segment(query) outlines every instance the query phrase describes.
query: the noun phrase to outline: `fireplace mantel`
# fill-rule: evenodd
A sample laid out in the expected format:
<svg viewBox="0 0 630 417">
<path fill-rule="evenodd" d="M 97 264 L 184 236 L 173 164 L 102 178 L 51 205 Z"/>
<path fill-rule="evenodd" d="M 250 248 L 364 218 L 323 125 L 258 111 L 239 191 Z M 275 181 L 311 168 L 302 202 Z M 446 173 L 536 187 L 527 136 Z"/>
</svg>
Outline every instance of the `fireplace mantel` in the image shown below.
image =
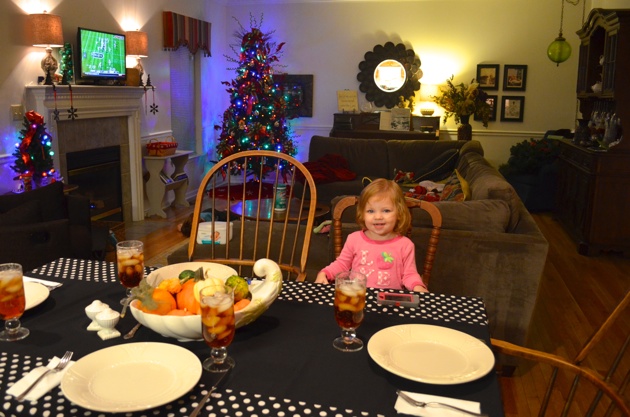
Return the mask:
<svg viewBox="0 0 630 417">
<path fill-rule="evenodd" d="M 132 221 L 144 220 L 144 210 L 140 118 L 142 107 L 142 98 L 145 93 L 144 87 L 106 86 L 78 85 L 67 86 L 57 85 L 54 90 L 52 86 L 26 86 L 25 101 L 27 110 L 33 110 L 42 115 L 49 131 L 53 137 L 54 164 L 56 168 L 61 166 L 60 159 L 59 142 L 64 140 L 58 136 L 57 122 L 54 117 L 57 108 L 60 122 L 71 121 L 70 112 L 71 107 L 76 110 L 75 115 L 78 120 L 86 120 L 96 118 L 118 117 L 122 116 L 127 118 L 130 176 L 131 209 Z"/>
</svg>

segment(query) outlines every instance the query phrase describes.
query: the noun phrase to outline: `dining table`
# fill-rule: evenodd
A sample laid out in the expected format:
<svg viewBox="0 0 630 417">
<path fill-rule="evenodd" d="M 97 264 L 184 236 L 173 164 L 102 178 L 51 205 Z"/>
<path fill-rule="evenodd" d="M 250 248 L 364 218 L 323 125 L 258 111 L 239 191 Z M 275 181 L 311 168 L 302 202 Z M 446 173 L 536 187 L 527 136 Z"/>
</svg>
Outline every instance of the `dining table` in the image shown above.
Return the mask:
<svg viewBox="0 0 630 417">
<path fill-rule="evenodd" d="M 237 329 L 235 337 L 227 351 L 237 364 L 205 404 L 199 416 L 395 416 L 396 390 L 401 390 L 479 402 L 483 413 L 491 417 L 503 417 L 501 393 L 497 375 L 493 370 L 465 383 L 423 383 L 394 374 L 376 363 L 367 351 L 370 338 L 379 331 L 395 325 L 418 323 L 453 329 L 471 336 L 490 346 L 490 334 L 485 306 L 481 298 L 421 292 L 419 307 L 384 306 L 377 303 L 377 290 L 368 288 L 364 320 L 356 333 L 366 346 L 358 352 L 346 353 L 333 348 L 332 341 L 341 334 L 333 313 L 334 286 L 309 282 L 284 281 L 279 296 L 264 313 L 253 322 Z M 120 299 L 126 291 L 117 279 L 115 262 L 61 258 L 33 270 L 24 272 L 25 276 L 62 283 L 40 304 L 26 311 L 21 318 L 22 325 L 30 330 L 30 335 L 21 341 L 0 343 L 0 388 L 2 392 L 1 416 L 98 416 L 121 415 L 153 417 L 158 416 L 187 417 L 217 380 L 217 375 L 204 370 L 190 391 L 161 405 L 149 409 L 119 414 L 91 410 L 72 403 L 58 385 L 35 402 L 19 402 L 5 391 L 33 368 L 46 365 L 53 356 L 61 357 L 67 350 L 74 351 L 73 362 L 102 349 L 125 344 L 150 342 L 176 345 L 190 351 L 202 361 L 210 356 L 210 348 L 202 341 L 181 341 L 163 336 L 148 328 L 142 326 L 131 340 L 120 337 L 103 340 L 93 331 L 86 330 L 90 322 L 84 309 L 97 299 L 115 309 L 121 311 Z M 128 312 L 115 327 L 123 334 L 136 325 L 134 317 Z M 146 267 L 147 274 L 156 268 Z"/>
</svg>

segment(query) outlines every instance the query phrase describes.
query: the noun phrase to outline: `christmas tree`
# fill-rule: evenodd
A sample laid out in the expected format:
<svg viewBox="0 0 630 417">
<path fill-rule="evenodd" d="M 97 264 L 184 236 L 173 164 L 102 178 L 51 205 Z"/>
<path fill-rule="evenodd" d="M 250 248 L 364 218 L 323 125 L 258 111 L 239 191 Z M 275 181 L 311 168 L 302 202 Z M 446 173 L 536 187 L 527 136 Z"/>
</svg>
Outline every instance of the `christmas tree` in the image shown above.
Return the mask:
<svg viewBox="0 0 630 417">
<path fill-rule="evenodd" d="M 271 36 L 262 32 L 256 21 L 252 19 L 249 32 L 240 25 L 240 31 L 234 33 L 240 44 L 231 45 L 232 50 L 239 58 L 225 57 L 239 65 L 235 70 L 238 76 L 231 82 L 222 83 L 229 86 L 230 105 L 223 115 L 222 125 L 214 128 L 221 131 L 217 150 L 218 158 L 221 159 L 235 153 L 248 150 L 270 150 L 294 156 L 297 151 L 287 122 L 286 103 L 283 97 L 281 86 L 274 82 L 274 75 L 273 65 L 277 65 L 284 42 L 278 45 L 270 41 Z"/>
<path fill-rule="evenodd" d="M 24 127 L 20 133 L 20 141 L 15 144 L 16 149 L 12 155 L 16 157 L 15 164 L 10 167 L 20 175 L 15 179 L 25 179 L 38 181 L 46 177 L 52 176 L 54 172 L 52 155 L 55 153 L 51 150 L 52 138 L 46 129 L 43 117 L 34 111 L 30 111 L 25 114 L 23 125 Z"/>
</svg>

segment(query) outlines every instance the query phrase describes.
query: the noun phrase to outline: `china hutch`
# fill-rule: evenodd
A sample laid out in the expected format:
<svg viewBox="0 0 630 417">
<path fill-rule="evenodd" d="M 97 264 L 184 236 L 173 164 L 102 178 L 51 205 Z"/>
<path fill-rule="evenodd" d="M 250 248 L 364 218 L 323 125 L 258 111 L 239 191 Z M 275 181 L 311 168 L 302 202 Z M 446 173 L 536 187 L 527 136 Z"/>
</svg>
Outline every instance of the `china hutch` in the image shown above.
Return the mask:
<svg viewBox="0 0 630 417">
<path fill-rule="evenodd" d="M 581 29 L 577 31 L 581 41 L 579 52 L 577 95 L 582 119 L 591 119 L 591 133 L 604 134 L 601 128 L 597 129 L 592 120 L 603 116 L 619 118 L 620 124 L 616 137 L 622 140 L 606 150 L 595 142 L 587 144 L 562 140 L 559 161 L 558 189 L 556 204 L 556 216 L 577 242 L 578 252 L 584 255 L 594 255 L 602 251 L 619 251 L 630 257 L 630 136 L 630 42 L 630 9 L 618 10 L 593 9 Z"/>
</svg>

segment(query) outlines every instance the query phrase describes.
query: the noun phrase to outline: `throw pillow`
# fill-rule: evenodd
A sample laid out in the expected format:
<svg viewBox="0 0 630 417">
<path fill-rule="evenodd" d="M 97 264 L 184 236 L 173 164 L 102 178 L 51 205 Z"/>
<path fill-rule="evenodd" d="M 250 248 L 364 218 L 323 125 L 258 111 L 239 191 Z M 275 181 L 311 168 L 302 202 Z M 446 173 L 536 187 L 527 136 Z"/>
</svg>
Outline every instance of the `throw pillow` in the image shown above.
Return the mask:
<svg viewBox="0 0 630 417">
<path fill-rule="evenodd" d="M 458 176 L 457 172 L 453 172 L 451 176 L 445 185 L 440 197 L 440 201 L 464 201 L 466 198 L 462 185 Z"/>
<path fill-rule="evenodd" d="M 452 173 L 455 168 L 458 159 L 459 151 L 458 149 L 449 149 L 438 156 L 434 159 L 426 166 L 416 171 L 415 180 L 418 182 L 425 180 L 429 180 L 437 182 L 446 178 Z"/>
<path fill-rule="evenodd" d="M 463 192 L 465 196 L 465 200 L 470 200 L 471 198 L 471 192 L 470 187 L 468 183 L 465 179 L 460 173 L 457 169 L 455 169 L 455 173 L 461 185 L 462 189 Z"/>
<path fill-rule="evenodd" d="M 40 205 L 38 200 L 33 200 L 4 212 L 0 217 L 0 226 L 19 225 L 38 223 L 41 221 L 40 212 Z"/>
</svg>

